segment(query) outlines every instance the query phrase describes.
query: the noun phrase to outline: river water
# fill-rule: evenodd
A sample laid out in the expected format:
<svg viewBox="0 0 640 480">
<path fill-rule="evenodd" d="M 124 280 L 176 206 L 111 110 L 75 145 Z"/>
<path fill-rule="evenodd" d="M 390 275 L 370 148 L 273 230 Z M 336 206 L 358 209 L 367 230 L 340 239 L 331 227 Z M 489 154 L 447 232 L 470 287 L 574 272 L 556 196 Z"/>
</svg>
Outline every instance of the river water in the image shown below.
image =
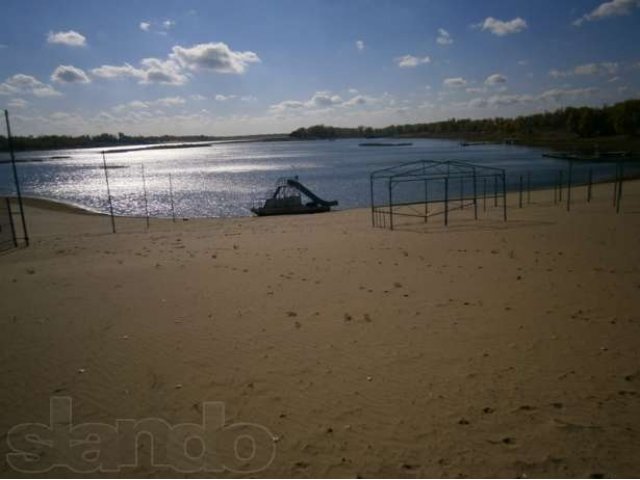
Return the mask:
<svg viewBox="0 0 640 480">
<path fill-rule="evenodd" d="M 362 139 L 235 143 L 221 142 L 206 146 L 178 149 L 131 151 L 119 154 L 107 149 L 105 157 L 114 210 L 116 215 L 141 216 L 146 212 L 142 172 L 144 164 L 148 208 L 151 216 L 171 217 L 171 192 L 176 215 L 183 217 L 218 217 L 251 215 L 249 207 L 267 196 L 278 178 L 297 175 L 299 180 L 319 196 L 328 200 L 339 200 L 339 209 L 369 206 L 370 199 L 369 176 L 372 171 L 415 160 L 456 160 L 506 169 L 508 189 L 517 188 L 521 174 L 533 188 L 552 185 L 557 180 L 559 170 L 567 170 L 569 162 L 542 157 L 543 149 L 509 145 L 476 145 L 463 147 L 456 140 L 412 139 L 412 146 L 376 147 L 361 147 Z M 108 213 L 108 199 L 101 149 L 75 149 L 50 151 L 19 152 L 18 159 L 43 159 L 43 161 L 18 163 L 18 172 L 23 195 L 61 201 L 99 212 Z M 573 181 L 586 182 L 589 169 L 593 169 L 594 180 L 613 177 L 614 165 L 600 163 L 574 165 Z M 10 164 L 0 164 L 0 195 L 14 195 L 13 178 Z M 429 197 L 435 199 L 442 194 L 437 185 Z M 407 201 L 414 197 L 411 188 L 404 191 Z M 393 140 L 374 140 L 386 143 Z"/>
</svg>

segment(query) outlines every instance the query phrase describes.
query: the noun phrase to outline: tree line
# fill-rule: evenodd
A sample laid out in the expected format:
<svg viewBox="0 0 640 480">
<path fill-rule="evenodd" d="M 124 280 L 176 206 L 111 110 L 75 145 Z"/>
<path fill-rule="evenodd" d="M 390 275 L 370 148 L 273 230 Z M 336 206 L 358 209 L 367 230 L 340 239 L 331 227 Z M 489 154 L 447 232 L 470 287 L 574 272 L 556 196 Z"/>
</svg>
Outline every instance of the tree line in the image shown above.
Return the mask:
<svg viewBox="0 0 640 480">
<path fill-rule="evenodd" d="M 189 142 L 212 141 L 218 139 L 215 137 L 202 135 L 182 136 L 165 135 L 159 136 L 129 136 L 122 133 L 115 135 L 108 133 L 102 133 L 94 136 L 86 135 L 77 136 L 57 135 L 29 136 L 12 136 L 14 149 L 17 151 L 26 150 L 46 150 L 80 148 L 94 148 L 149 144 L 180 142 Z M 0 136 L 0 151 L 8 151 L 8 142 L 6 136 Z"/>
<path fill-rule="evenodd" d="M 500 117 L 474 120 L 470 119 L 451 119 L 437 122 L 399 125 L 392 125 L 382 128 L 376 128 L 360 126 L 356 128 L 343 128 L 321 125 L 317 125 L 306 128 L 300 128 L 290 133 L 290 137 L 296 139 L 326 139 L 355 137 L 412 136 L 445 136 L 469 134 L 476 134 L 510 136 L 523 136 L 554 133 L 563 133 L 585 138 L 619 135 L 636 136 L 640 135 L 640 100 L 629 100 L 612 105 L 599 108 L 585 107 L 566 107 L 554 111 L 510 118 Z"/>
<path fill-rule="evenodd" d="M 614 136 L 638 137 L 640 133 L 640 100 L 629 100 L 612 105 L 599 108 L 585 107 L 569 107 L 547 112 L 511 118 L 500 117 L 474 120 L 470 119 L 451 119 L 437 122 L 397 125 L 392 125 L 382 128 L 364 127 L 348 128 L 320 125 L 297 129 L 289 134 L 289 139 L 328 139 L 362 137 L 445 137 L 471 135 L 497 138 L 502 137 L 523 137 L 550 134 L 568 135 L 583 138 Z M 182 136 L 167 135 L 157 136 L 131 136 L 121 133 L 116 134 L 102 133 L 97 135 L 68 136 L 64 135 L 22 136 L 13 137 L 14 150 L 48 150 L 74 148 L 95 148 L 159 143 L 209 141 L 238 137 L 219 137 L 202 135 Z M 0 151 L 8 151 L 7 136 L 0 136 Z M 276 136 L 265 136 L 264 140 L 281 140 Z"/>
</svg>

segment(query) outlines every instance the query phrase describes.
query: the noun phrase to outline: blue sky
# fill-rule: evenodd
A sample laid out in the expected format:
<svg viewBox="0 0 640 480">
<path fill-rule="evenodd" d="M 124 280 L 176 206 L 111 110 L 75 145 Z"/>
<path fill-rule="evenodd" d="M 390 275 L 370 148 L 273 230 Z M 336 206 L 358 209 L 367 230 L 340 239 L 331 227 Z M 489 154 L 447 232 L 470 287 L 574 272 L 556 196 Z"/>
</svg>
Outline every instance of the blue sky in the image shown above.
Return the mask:
<svg viewBox="0 0 640 480">
<path fill-rule="evenodd" d="M 76 134 L 123 131 L 128 134 L 198 134 L 225 135 L 288 132 L 298 127 L 320 123 L 347 126 L 426 122 L 455 117 L 513 116 L 573 105 L 600 105 L 640 96 L 640 0 L 396 0 L 168 1 L 54 1 L 4 0 L 0 26 L 0 107 L 10 110 L 16 134 Z"/>
</svg>

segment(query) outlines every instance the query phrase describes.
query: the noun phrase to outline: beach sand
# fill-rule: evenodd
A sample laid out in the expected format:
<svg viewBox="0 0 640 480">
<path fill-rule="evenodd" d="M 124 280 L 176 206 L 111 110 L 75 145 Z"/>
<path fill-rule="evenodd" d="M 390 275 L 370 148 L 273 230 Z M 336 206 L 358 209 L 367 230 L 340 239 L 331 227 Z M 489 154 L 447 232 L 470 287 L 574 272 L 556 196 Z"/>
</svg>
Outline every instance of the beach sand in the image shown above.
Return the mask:
<svg viewBox="0 0 640 480">
<path fill-rule="evenodd" d="M 31 203 L 27 210 L 33 245 L 0 255 L 1 334 L 0 432 L 24 421 L 48 424 L 50 397 L 70 397 L 73 402 L 73 424 L 159 417 L 172 424 L 202 422 L 202 402 L 224 402 L 227 425 L 245 422 L 263 425 L 273 437 L 275 456 L 267 466 L 251 460 L 240 468 L 264 468 L 249 475 L 256 477 L 578 476 L 637 477 L 640 473 L 640 182 L 625 183 L 622 213 L 614 214 L 611 185 L 595 186 L 595 199 L 588 205 L 577 189 L 571 212 L 550 203 L 551 192 L 535 192 L 534 204 L 516 209 L 517 199 L 510 194 L 509 222 L 502 222 L 498 210 L 474 223 L 469 210 L 454 213 L 447 229 L 436 216 L 426 227 L 414 221 L 393 231 L 372 228 L 368 209 L 307 216 L 177 221 L 152 219 L 149 233 L 142 219 L 118 219 L 119 234 L 110 234 L 109 218 Z M 150 464 L 150 443 L 140 443 L 138 464 L 110 475 L 147 476 L 181 476 L 180 472 Z M 3 476 L 19 475 L 8 462 L 9 444 L 0 441 L 0 462 Z M 65 468 L 57 468 L 43 475 L 74 475 Z M 215 475 L 244 476 L 228 470 Z"/>
</svg>

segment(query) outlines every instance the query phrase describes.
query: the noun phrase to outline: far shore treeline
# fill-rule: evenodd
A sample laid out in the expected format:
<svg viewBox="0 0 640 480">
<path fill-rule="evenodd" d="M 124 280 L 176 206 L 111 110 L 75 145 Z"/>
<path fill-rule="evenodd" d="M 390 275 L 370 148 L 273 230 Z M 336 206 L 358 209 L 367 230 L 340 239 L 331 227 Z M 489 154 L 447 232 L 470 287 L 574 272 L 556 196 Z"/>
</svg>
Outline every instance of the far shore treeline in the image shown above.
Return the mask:
<svg viewBox="0 0 640 480">
<path fill-rule="evenodd" d="M 453 138 L 469 140 L 500 141 L 508 140 L 514 143 L 545 146 L 560 149 L 591 150 L 598 148 L 630 150 L 640 153 L 640 100 L 633 99 L 600 108 L 584 107 L 567 107 L 553 111 L 511 118 L 459 119 L 454 118 L 439 122 L 396 125 L 379 128 L 361 126 L 354 128 L 349 128 L 320 125 L 297 129 L 288 135 L 261 135 L 230 137 L 220 137 L 200 135 L 184 136 L 165 135 L 161 136 L 129 136 L 123 133 L 116 135 L 105 133 L 93 136 L 86 135 L 78 136 L 54 135 L 13 137 L 14 150 L 47 150 L 73 148 L 110 147 L 177 142 L 201 142 L 221 140 L 261 141 L 393 137 Z M 0 151 L 8 151 L 7 136 L 0 136 Z"/>
<path fill-rule="evenodd" d="M 595 138 L 607 146 L 612 143 L 619 146 L 637 149 L 640 138 L 640 100 L 628 100 L 613 105 L 600 108 L 582 107 L 567 107 L 555 111 L 517 117 L 513 118 L 457 119 L 428 123 L 393 125 L 382 128 L 361 127 L 353 128 L 344 128 L 321 125 L 298 129 L 290 134 L 292 138 L 307 139 L 363 137 L 458 138 L 472 140 L 512 141 L 524 144 L 539 144 L 554 147 L 574 145 L 578 148 L 587 146 L 593 147 Z"/>
</svg>

